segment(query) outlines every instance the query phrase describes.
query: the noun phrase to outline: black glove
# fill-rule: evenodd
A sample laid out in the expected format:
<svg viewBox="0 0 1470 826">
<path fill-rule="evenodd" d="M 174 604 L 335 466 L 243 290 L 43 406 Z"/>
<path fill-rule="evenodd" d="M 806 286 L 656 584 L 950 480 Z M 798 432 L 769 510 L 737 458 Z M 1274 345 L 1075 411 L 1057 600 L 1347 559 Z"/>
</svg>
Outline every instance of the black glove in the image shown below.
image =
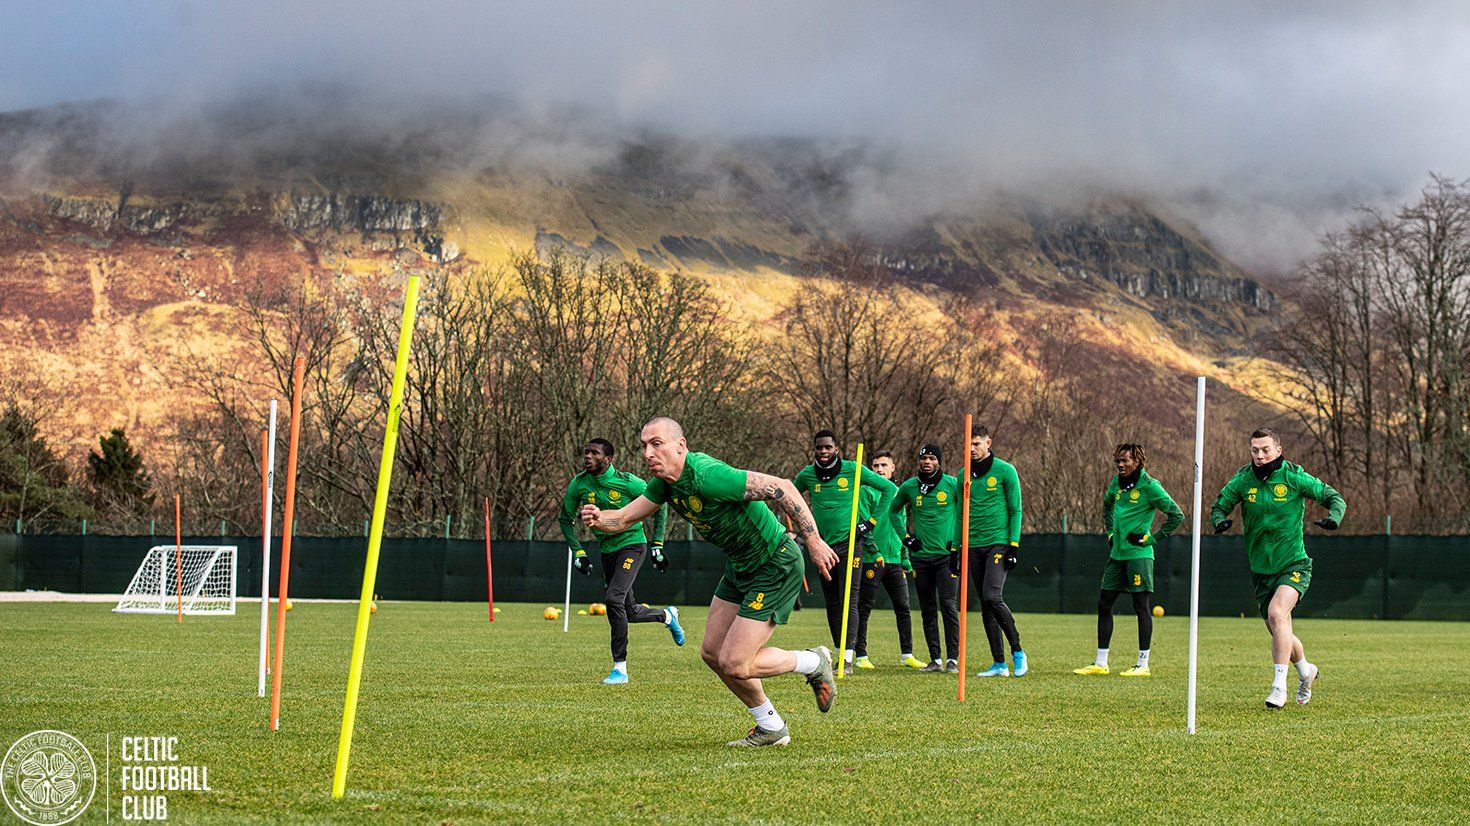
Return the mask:
<svg viewBox="0 0 1470 826">
<path fill-rule="evenodd" d="M 951 545 L 951 549 L 948 558 L 948 567 L 951 574 L 958 575 L 961 571 L 961 560 L 959 551 L 953 550 Z"/>
<path fill-rule="evenodd" d="M 910 555 L 917 553 L 922 551 L 922 543 L 917 536 L 907 535 L 901 541 L 902 545 L 907 549 Z"/>
<path fill-rule="evenodd" d="M 859 539 L 865 539 L 875 526 L 872 520 L 859 520 L 857 524 L 856 529 Z"/>
<path fill-rule="evenodd" d="M 1214 525 L 1214 533 L 1218 535 L 1223 533 L 1229 530 L 1233 523 L 1233 520 L 1226 519 Z"/>
<path fill-rule="evenodd" d="M 652 543 L 650 546 L 650 556 L 654 567 L 657 571 L 664 572 L 668 567 L 668 559 L 664 552 L 662 543 Z"/>
<path fill-rule="evenodd" d="M 1009 571 L 1015 568 L 1019 562 L 1018 555 L 1019 548 L 1014 545 L 1008 546 L 1002 561 L 1005 570 Z"/>
<path fill-rule="evenodd" d="M 1142 547 L 1146 545 L 1147 533 L 1130 533 L 1126 535 L 1127 542 L 1135 546 Z"/>
<path fill-rule="evenodd" d="M 1336 530 L 1339 526 L 1337 522 L 1330 517 L 1326 517 L 1315 521 L 1313 524 L 1323 529 L 1331 531 Z"/>
<path fill-rule="evenodd" d="M 581 575 L 590 575 L 592 571 L 592 565 L 590 559 L 584 551 L 577 551 L 573 561 L 573 566 Z"/>
</svg>

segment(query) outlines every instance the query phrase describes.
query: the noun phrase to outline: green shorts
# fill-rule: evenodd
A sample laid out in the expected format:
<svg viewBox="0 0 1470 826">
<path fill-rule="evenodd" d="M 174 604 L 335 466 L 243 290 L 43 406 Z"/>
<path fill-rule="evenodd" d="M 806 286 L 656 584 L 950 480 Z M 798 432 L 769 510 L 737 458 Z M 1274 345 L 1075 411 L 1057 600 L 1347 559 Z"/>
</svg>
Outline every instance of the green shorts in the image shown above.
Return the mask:
<svg viewBox="0 0 1470 826">
<path fill-rule="evenodd" d="M 1267 617 L 1269 603 L 1280 586 L 1284 585 L 1293 588 L 1304 598 L 1310 584 L 1313 564 L 1311 558 L 1304 558 L 1294 563 L 1282 572 L 1274 574 L 1262 574 L 1252 573 L 1252 580 L 1262 619 Z"/>
<path fill-rule="evenodd" d="M 800 592 L 806 565 L 801 550 L 794 541 L 789 538 L 782 542 L 777 551 L 766 563 L 749 572 L 737 572 L 727 563 L 714 594 L 715 598 L 740 605 L 737 616 L 783 624 L 787 622 Z"/>
<path fill-rule="evenodd" d="M 1105 591 L 1134 592 L 1152 593 L 1154 589 L 1154 560 L 1150 558 L 1143 558 L 1128 560 L 1118 560 L 1110 558 L 1105 567 L 1101 581 L 1101 589 Z"/>
</svg>

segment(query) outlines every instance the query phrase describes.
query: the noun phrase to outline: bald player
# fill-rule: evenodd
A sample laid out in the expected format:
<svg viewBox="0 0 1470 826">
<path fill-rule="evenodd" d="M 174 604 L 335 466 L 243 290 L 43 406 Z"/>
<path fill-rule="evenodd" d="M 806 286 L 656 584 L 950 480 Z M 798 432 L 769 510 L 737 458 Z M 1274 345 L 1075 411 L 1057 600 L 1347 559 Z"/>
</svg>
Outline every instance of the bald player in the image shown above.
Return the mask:
<svg viewBox="0 0 1470 826">
<path fill-rule="evenodd" d="M 737 469 L 707 454 L 690 451 L 682 427 L 672 418 L 659 417 L 647 422 L 640 434 L 643 455 L 652 477 L 644 493 L 622 508 L 605 511 L 590 503 L 581 508 L 581 519 L 587 527 L 612 534 L 649 517 L 664 503 L 669 503 L 709 541 L 724 550 L 728 559 L 710 605 L 701 652 L 703 659 L 750 712 L 756 723 L 747 736 L 727 745 L 744 747 L 785 746 L 792 740 L 787 724 L 764 692 L 762 679 L 792 673 L 802 674 L 813 691 L 819 711 L 828 712 L 836 696 L 831 650 L 821 645 L 797 652 L 766 646 L 777 625 L 786 624 L 801 587 L 805 561 L 794 537 L 784 529 L 773 510 L 789 517 L 823 579 L 830 579 L 838 558 L 818 533 L 813 515 L 790 480 L 754 471 Z"/>
</svg>

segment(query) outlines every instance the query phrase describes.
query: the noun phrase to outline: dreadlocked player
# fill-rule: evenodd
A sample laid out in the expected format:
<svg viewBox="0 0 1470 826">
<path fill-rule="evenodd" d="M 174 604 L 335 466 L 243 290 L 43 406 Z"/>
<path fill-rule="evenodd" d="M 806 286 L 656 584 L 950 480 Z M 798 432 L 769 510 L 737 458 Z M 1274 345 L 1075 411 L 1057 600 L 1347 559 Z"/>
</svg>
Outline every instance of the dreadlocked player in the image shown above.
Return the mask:
<svg viewBox="0 0 1470 826">
<path fill-rule="evenodd" d="M 1094 663 L 1074 670 L 1079 675 L 1107 675 L 1110 639 L 1113 631 L 1113 607 L 1121 592 L 1129 592 L 1138 624 L 1139 654 L 1135 666 L 1122 672 L 1125 677 L 1148 677 L 1152 626 L 1149 598 L 1153 590 L 1154 544 L 1172 534 L 1183 522 L 1183 513 L 1161 484 L 1145 471 L 1146 453 L 1142 444 L 1126 443 L 1117 446 L 1112 455 L 1118 474 L 1107 486 L 1103 500 L 1103 517 L 1110 545 L 1110 557 L 1103 572 L 1098 607 L 1097 653 Z M 1156 532 L 1152 529 L 1157 512 L 1165 514 L 1166 520 Z"/>
</svg>

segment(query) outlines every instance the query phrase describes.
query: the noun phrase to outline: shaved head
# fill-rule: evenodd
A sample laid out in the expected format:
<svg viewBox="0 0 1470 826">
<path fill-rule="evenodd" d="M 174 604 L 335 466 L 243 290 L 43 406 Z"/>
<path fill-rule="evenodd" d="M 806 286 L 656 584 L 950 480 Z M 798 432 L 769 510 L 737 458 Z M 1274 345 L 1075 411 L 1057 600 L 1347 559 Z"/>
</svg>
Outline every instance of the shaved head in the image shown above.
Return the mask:
<svg viewBox="0 0 1470 826">
<path fill-rule="evenodd" d="M 687 445 L 681 425 L 671 417 L 654 417 L 643 427 L 640 437 L 642 452 L 650 472 L 655 476 L 669 482 L 677 481 L 684 469 Z"/>
<path fill-rule="evenodd" d="M 677 421 L 669 417 L 662 416 L 651 419 L 646 425 L 644 429 L 657 428 L 664 431 L 667 436 L 672 439 L 682 438 L 684 434 L 682 427 Z"/>
</svg>

